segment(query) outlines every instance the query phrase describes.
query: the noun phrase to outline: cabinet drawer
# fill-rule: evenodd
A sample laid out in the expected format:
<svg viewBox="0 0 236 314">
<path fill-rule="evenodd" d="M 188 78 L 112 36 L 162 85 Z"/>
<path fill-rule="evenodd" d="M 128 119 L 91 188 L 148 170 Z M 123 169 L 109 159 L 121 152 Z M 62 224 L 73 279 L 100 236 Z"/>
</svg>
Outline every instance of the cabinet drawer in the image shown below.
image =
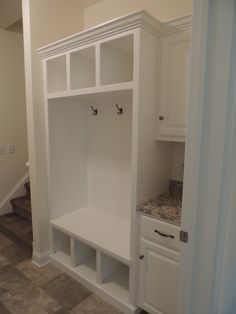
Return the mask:
<svg viewBox="0 0 236 314">
<path fill-rule="evenodd" d="M 144 216 L 141 215 L 141 236 L 147 239 L 164 246 L 167 247 L 177 250 L 179 249 L 180 243 L 179 237 L 180 229 L 179 227 L 151 218 Z"/>
</svg>

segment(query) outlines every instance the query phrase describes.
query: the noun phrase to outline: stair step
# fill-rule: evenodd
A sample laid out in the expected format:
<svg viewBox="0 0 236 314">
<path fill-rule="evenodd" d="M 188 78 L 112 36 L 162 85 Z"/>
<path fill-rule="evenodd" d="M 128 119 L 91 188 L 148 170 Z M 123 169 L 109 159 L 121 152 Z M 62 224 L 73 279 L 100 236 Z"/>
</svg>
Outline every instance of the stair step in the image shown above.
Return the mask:
<svg viewBox="0 0 236 314">
<path fill-rule="evenodd" d="M 32 234 L 32 227 L 31 222 L 28 221 L 14 213 L 9 213 L 11 214 L 6 214 L 1 216 L 0 219 L 0 231 L 8 237 L 13 241 L 31 253 L 32 253 L 32 243 L 33 239 Z"/>
<path fill-rule="evenodd" d="M 24 197 L 19 197 L 11 200 L 12 208 L 13 206 L 13 211 L 14 213 L 22 218 L 27 220 L 31 222 L 32 221 L 31 210 L 31 202 L 29 197 L 27 196 L 22 196 Z"/>
<path fill-rule="evenodd" d="M 26 196 L 30 197 L 30 191 L 31 193 L 30 188 L 30 182 L 29 181 L 24 184 L 26 191 Z"/>
</svg>

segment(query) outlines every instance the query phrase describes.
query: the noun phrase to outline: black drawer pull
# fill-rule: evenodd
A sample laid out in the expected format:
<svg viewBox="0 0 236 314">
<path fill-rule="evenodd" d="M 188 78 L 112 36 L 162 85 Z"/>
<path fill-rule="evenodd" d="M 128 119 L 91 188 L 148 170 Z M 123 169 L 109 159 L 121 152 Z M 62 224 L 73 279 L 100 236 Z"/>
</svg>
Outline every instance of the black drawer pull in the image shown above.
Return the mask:
<svg viewBox="0 0 236 314">
<path fill-rule="evenodd" d="M 174 239 L 175 237 L 173 235 L 169 235 L 161 232 L 156 229 L 153 231 L 163 237 L 170 238 Z"/>
</svg>

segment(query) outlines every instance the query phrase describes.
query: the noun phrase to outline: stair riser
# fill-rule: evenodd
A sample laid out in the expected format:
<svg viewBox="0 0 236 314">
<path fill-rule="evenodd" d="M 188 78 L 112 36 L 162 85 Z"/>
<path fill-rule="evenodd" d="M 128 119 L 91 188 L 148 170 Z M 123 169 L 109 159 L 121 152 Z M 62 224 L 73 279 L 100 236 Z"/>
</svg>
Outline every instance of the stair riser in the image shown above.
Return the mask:
<svg viewBox="0 0 236 314">
<path fill-rule="evenodd" d="M 1 217 L 0 222 L 0 231 L 8 237 L 14 242 L 31 253 L 32 253 L 32 222 L 31 211 L 30 190 L 30 186 L 29 182 L 24 184 L 26 193 L 25 196 L 18 197 L 11 200 L 11 204 L 13 209 L 13 213 L 6 214 Z"/>
<path fill-rule="evenodd" d="M 18 216 L 22 218 L 28 220 L 26 221 L 32 222 L 32 217 L 28 212 L 21 208 L 15 205 L 13 205 L 13 212 Z"/>
<path fill-rule="evenodd" d="M 25 186 L 26 194 L 26 196 L 30 198 L 31 195 L 30 190 L 30 186 L 27 182 L 24 186 Z"/>
</svg>

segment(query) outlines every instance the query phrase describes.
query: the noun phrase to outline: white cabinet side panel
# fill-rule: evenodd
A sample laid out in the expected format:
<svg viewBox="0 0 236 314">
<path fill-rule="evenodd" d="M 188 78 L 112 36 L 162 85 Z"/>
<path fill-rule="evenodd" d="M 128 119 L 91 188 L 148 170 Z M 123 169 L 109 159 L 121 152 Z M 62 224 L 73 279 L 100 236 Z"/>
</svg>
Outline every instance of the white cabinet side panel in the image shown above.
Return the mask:
<svg viewBox="0 0 236 314">
<path fill-rule="evenodd" d="M 138 147 L 138 175 L 137 202 L 139 203 L 147 200 L 154 196 L 167 190 L 170 176 L 171 154 L 171 145 L 168 143 L 162 143 L 155 141 L 155 134 L 157 119 L 157 100 L 158 92 L 157 88 L 158 84 L 158 59 L 160 55 L 160 43 L 158 39 L 147 31 L 141 30 L 141 38 L 142 44 L 140 47 L 140 76 L 139 99 L 139 126 L 138 130 L 139 134 Z"/>
</svg>

